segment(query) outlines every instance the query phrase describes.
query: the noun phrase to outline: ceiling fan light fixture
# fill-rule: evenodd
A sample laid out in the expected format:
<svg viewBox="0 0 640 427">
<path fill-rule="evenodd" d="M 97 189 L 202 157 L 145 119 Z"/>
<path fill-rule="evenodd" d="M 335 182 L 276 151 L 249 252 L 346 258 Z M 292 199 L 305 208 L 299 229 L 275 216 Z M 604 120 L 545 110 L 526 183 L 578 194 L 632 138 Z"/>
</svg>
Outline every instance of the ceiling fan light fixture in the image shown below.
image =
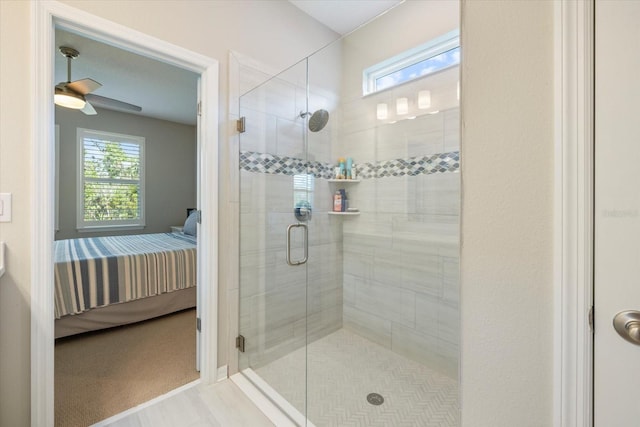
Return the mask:
<svg viewBox="0 0 640 427">
<path fill-rule="evenodd" d="M 85 107 L 86 101 L 83 96 L 72 91 L 64 87 L 56 87 L 54 97 L 54 103 L 62 107 L 73 109 L 81 109 Z"/>
</svg>

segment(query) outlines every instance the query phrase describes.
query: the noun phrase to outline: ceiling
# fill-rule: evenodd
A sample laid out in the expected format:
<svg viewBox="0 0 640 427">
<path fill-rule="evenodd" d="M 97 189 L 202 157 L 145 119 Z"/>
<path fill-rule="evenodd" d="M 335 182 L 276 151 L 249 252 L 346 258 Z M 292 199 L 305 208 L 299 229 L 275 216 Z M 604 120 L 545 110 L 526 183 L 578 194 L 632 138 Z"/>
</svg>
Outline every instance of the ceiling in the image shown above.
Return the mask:
<svg viewBox="0 0 640 427">
<path fill-rule="evenodd" d="M 72 47 L 80 52 L 80 56 L 72 61 L 71 81 L 87 78 L 91 78 L 101 83 L 102 87 L 92 92 L 98 95 L 122 101 L 142 107 L 142 111 L 136 114 L 186 124 L 196 125 L 197 74 L 189 71 L 68 32 L 56 29 L 56 49 L 62 46 Z M 67 81 L 67 59 L 57 51 L 55 58 L 55 83 Z"/>
<path fill-rule="evenodd" d="M 72 61 L 71 81 L 88 78 L 98 81 L 103 86 L 92 93 L 143 107 L 140 113 L 131 113 L 191 125 L 196 125 L 197 74 L 69 32 L 56 29 L 56 50 L 61 46 L 68 46 L 80 51 L 80 56 Z M 348 33 L 405 0 L 288 0 L 294 5 L 318 21 L 341 35 Z M 67 82 L 67 59 L 58 52 L 55 56 L 55 83 Z"/>
<path fill-rule="evenodd" d="M 354 30 L 360 26 L 393 7 L 403 2 L 405 0 L 342 0 L 338 1 L 334 0 L 290 0 L 288 1 L 318 21 L 339 34 L 344 35 Z"/>
</svg>

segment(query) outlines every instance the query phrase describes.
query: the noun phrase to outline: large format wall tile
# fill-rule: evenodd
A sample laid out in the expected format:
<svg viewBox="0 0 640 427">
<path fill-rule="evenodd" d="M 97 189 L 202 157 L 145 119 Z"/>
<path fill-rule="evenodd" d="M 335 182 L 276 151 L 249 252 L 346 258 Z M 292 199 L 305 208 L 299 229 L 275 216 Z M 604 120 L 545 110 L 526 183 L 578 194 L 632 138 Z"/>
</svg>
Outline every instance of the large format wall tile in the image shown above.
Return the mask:
<svg viewBox="0 0 640 427">
<path fill-rule="evenodd" d="M 360 209 L 361 215 L 357 219 L 343 222 L 343 281 L 344 327 L 405 356 L 452 376 L 457 375 L 459 322 L 459 229 L 460 190 L 459 158 L 455 157 L 455 166 L 450 162 L 443 172 L 414 174 L 400 161 L 393 163 L 399 176 L 378 175 L 348 187 L 350 203 Z M 459 152 L 459 113 L 457 108 L 434 115 L 428 115 L 388 126 L 359 130 L 360 135 L 373 135 L 368 148 L 375 144 L 376 164 L 390 160 L 450 152 Z"/>
<path fill-rule="evenodd" d="M 430 367 L 443 373 L 452 378 L 457 379 L 458 371 L 458 352 L 455 346 L 449 345 L 444 341 L 415 329 L 409 328 L 402 325 L 394 324 L 392 327 L 392 351 L 396 352 L 408 358 L 422 363 Z"/>
<path fill-rule="evenodd" d="M 391 328 L 392 322 L 380 317 L 357 309 L 350 305 L 345 305 L 344 309 L 343 318 L 344 327 L 349 330 L 374 342 L 387 348 L 391 349 Z"/>
<path fill-rule="evenodd" d="M 355 308 L 382 317 L 396 323 L 400 323 L 410 327 L 415 327 L 415 293 L 399 287 L 393 287 L 376 283 L 368 283 L 365 281 L 361 281 L 356 284 L 356 297 Z"/>
</svg>

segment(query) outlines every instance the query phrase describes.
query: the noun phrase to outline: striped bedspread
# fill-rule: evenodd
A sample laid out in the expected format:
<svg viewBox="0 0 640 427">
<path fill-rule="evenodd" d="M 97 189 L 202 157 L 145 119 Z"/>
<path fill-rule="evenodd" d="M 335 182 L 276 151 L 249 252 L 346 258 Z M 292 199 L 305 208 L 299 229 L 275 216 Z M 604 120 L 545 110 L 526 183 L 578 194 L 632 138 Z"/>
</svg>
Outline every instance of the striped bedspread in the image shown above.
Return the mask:
<svg viewBox="0 0 640 427">
<path fill-rule="evenodd" d="M 54 255 L 55 293 L 55 317 L 59 318 L 65 315 L 81 313 L 90 309 L 116 303 L 125 302 L 186 288 L 196 286 L 196 239 L 191 236 L 174 233 L 164 233 L 75 239 L 55 241 Z"/>
</svg>

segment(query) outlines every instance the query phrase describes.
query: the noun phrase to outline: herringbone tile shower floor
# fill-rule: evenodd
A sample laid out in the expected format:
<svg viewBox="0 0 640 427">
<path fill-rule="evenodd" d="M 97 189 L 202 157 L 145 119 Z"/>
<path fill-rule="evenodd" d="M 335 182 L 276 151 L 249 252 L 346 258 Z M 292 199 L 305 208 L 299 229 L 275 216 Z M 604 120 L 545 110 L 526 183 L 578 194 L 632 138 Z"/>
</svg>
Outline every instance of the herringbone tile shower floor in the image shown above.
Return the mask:
<svg viewBox="0 0 640 427">
<path fill-rule="evenodd" d="M 309 345 L 306 350 L 308 354 L 308 377 L 305 376 L 305 366 L 304 347 L 256 370 L 258 374 L 301 412 L 305 414 L 305 381 L 308 386 L 308 419 L 318 427 L 338 426 L 343 427 L 357 426 L 378 427 L 454 427 L 459 425 L 458 385 L 456 380 L 390 351 L 347 330 L 341 329 Z M 371 392 L 379 393 L 385 398 L 384 403 L 379 406 L 370 405 L 365 398 Z"/>
</svg>

